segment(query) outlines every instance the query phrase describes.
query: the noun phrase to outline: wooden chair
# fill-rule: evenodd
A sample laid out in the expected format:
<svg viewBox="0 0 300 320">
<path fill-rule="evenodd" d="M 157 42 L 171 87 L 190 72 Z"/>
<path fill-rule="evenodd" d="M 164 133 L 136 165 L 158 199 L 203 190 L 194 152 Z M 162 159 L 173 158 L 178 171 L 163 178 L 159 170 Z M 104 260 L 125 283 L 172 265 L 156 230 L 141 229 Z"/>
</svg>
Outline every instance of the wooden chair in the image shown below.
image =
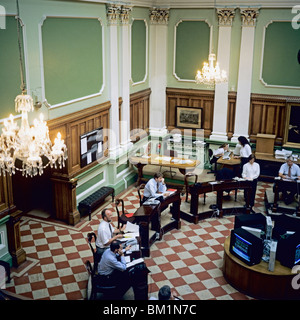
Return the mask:
<svg viewBox="0 0 300 320">
<path fill-rule="evenodd" d="M 133 222 L 134 218 L 132 217 L 127 217 L 127 215 L 131 215 L 127 212 L 125 212 L 124 204 L 124 200 L 119 198 L 118 200 L 117 198 L 115 202 L 117 214 L 118 216 L 118 227 L 116 228 L 120 229 L 120 224 L 122 228 L 128 221 L 130 222 Z M 121 213 L 118 207 L 121 202 Z"/>
<path fill-rule="evenodd" d="M 142 198 L 143 200 L 143 195 L 141 193 L 141 189 L 142 191 L 145 187 L 145 184 L 142 184 L 138 186 L 137 189 L 138 194 L 140 203 L 140 205 L 141 207 L 143 203 Z"/>
<path fill-rule="evenodd" d="M 94 243 L 96 243 L 97 237 L 95 233 L 93 232 L 87 234 L 88 243 L 90 247 L 93 256 L 94 264 L 94 272 L 97 273 L 98 267 L 98 265 L 101 259 L 102 254 L 101 256 L 99 253 L 97 253 L 96 245 L 94 248 L 92 242 L 94 238 Z"/>
<path fill-rule="evenodd" d="M 86 293 L 87 300 L 95 300 L 97 297 L 97 293 L 102 293 L 106 299 L 107 298 L 109 300 L 113 299 L 115 295 L 117 287 L 114 285 L 108 286 L 104 286 L 101 284 L 99 276 L 95 273 L 95 266 L 94 268 L 88 259 L 85 264 L 86 270 L 87 270 L 89 275 L 88 280 L 87 286 Z"/>
<path fill-rule="evenodd" d="M 194 173 L 189 172 L 185 174 L 184 181 L 186 195 L 186 199 L 185 202 L 188 202 L 188 196 L 190 187 L 195 185 L 196 184 L 198 180 L 198 176 Z M 190 184 L 189 185 L 188 178 L 190 178 L 191 177 L 194 177 L 194 183 Z"/>
</svg>

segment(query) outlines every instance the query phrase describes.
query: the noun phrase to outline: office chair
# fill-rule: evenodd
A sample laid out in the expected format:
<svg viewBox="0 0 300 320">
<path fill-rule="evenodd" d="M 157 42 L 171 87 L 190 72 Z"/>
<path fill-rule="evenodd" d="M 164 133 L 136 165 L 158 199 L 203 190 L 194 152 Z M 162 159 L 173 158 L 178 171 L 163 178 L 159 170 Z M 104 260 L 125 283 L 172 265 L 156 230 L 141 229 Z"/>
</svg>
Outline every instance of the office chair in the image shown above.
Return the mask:
<svg viewBox="0 0 300 320">
<path fill-rule="evenodd" d="M 116 207 L 116 209 L 118 217 L 118 227 L 116 228 L 120 229 L 120 224 L 122 228 L 128 221 L 133 223 L 134 217 L 132 217 L 133 214 L 126 212 L 125 211 L 124 204 L 124 200 L 119 198 L 120 199 L 116 199 L 115 203 Z M 120 213 L 118 205 L 121 203 L 121 206 L 122 210 Z"/>
<path fill-rule="evenodd" d="M 142 184 L 138 186 L 137 189 L 138 194 L 140 203 L 140 205 L 141 207 L 143 203 L 142 198 L 143 200 L 143 195 L 141 193 L 141 189 L 142 191 L 145 187 L 145 184 Z"/>
</svg>

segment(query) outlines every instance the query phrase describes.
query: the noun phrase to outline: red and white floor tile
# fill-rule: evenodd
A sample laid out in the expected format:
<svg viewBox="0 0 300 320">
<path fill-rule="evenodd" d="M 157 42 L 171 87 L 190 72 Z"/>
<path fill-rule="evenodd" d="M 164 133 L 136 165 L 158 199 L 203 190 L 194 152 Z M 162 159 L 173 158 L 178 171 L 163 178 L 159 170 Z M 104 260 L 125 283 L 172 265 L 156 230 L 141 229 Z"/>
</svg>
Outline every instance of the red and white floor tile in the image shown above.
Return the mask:
<svg viewBox="0 0 300 320">
<path fill-rule="evenodd" d="M 92 254 L 87 242 L 87 233 L 92 231 L 96 232 L 101 219 L 101 209 L 108 207 L 115 209 L 109 198 L 93 215 L 90 222 L 87 217 L 75 226 L 69 226 L 64 223 L 53 220 L 49 217 L 28 214 L 22 217 L 21 224 L 21 238 L 22 246 L 26 252 L 27 260 L 18 268 L 12 268 L 11 273 L 12 278 L 10 283 L 6 285 L 6 289 L 10 291 L 32 299 L 71 300 L 85 299 L 88 275 L 84 263 L 88 260 L 92 261 Z M 239 292 L 227 283 L 222 274 L 223 252 L 223 244 L 234 224 L 234 215 L 229 215 L 222 218 L 211 218 L 203 220 L 196 224 L 189 223 L 183 220 L 181 230 L 174 230 L 163 235 L 163 239 L 153 244 L 151 248 L 151 256 L 145 259 L 146 264 L 151 272 L 148 279 L 149 289 L 149 296 L 157 296 L 158 289 L 163 285 L 167 284 L 174 288 L 182 299 L 197 300 L 207 300 L 214 299 L 232 300 L 251 299 Z M 125 207 L 128 212 L 134 212 L 139 206 L 138 196 L 135 188 L 131 186 L 120 195 L 125 201 Z M 267 188 L 271 188 L 271 184 L 259 182 L 256 197 L 255 212 L 265 212 L 264 201 L 264 193 Z M 239 190 L 238 197 L 242 198 L 243 193 Z M 235 203 L 232 198 L 231 203 Z"/>
</svg>

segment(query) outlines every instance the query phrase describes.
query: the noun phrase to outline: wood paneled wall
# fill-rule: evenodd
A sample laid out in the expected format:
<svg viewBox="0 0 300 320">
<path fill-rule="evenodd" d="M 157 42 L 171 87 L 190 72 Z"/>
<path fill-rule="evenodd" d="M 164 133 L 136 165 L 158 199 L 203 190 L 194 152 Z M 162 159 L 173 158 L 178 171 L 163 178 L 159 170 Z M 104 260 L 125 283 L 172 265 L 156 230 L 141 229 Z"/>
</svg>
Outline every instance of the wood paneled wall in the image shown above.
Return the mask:
<svg viewBox="0 0 300 320">
<path fill-rule="evenodd" d="M 251 142 L 255 143 L 257 133 L 273 134 L 277 136 L 275 142 L 278 145 L 282 145 L 284 137 L 286 112 L 288 103 L 293 102 L 300 103 L 300 97 L 257 94 L 251 94 L 249 121 L 249 135 Z M 205 138 L 209 138 L 211 134 L 213 127 L 214 97 L 214 91 L 197 90 L 189 89 L 167 88 L 166 93 L 167 104 L 166 109 L 166 124 L 169 131 L 176 127 L 176 106 L 186 106 L 198 108 L 203 108 L 202 120 Z M 227 126 L 227 132 L 229 141 L 234 133 L 236 106 L 236 92 L 228 92 Z"/>
<path fill-rule="evenodd" d="M 102 104 L 95 106 L 64 116 L 51 120 L 47 122 L 49 128 L 51 141 L 53 141 L 59 131 L 62 135 L 62 139 L 64 139 L 68 149 L 68 155 L 67 164 L 64 173 L 68 175 L 69 178 L 79 174 L 84 170 L 85 170 L 90 166 L 88 166 L 81 170 L 80 163 L 80 143 L 79 139 L 80 135 L 103 126 L 104 130 L 109 128 L 109 111 L 111 106 L 110 101 Z M 104 137 L 104 144 L 105 150 L 107 153 L 108 146 L 107 141 L 108 137 Z M 96 164 L 90 164 L 91 167 Z"/>
<path fill-rule="evenodd" d="M 210 91 L 187 89 L 167 88 L 166 93 L 167 104 L 166 109 L 166 125 L 169 131 L 176 128 L 176 106 L 187 106 L 197 108 L 202 108 L 202 129 L 204 129 L 204 135 L 207 139 L 209 137 L 212 131 L 213 123 L 214 97 L 214 91 Z"/>
<path fill-rule="evenodd" d="M 150 99 L 151 89 L 148 89 L 141 91 L 130 95 L 130 133 L 131 139 L 135 134 L 137 130 L 135 129 L 142 129 L 148 132 L 149 128 L 149 115 Z"/>
</svg>

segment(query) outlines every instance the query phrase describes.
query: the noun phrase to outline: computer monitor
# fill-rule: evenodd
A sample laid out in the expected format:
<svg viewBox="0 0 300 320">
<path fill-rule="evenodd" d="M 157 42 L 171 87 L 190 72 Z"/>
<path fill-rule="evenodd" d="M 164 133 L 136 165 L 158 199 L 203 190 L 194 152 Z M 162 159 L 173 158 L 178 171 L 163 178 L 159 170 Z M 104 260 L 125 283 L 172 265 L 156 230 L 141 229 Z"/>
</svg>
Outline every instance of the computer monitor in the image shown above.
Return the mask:
<svg viewBox="0 0 300 320">
<path fill-rule="evenodd" d="M 229 251 L 235 256 L 245 263 L 250 266 L 260 263 L 263 253 L 263 240 L 259 238 L 247 231 L 241 228 L 231 230 L 230 246 Z"/>
<path fill-rule="evenodd" d="M 296 232 L 293 234 L 286 234 L 281 237 L 278 242 L 276 258 L 282 265 L 288 267 L 288 268 L 292 268 L 296 265 L 300 264 L 300 234 Z"/>
<path fill-rule="evenodd" d="M 259 213 L 254 213 L 256 214 L 244 214 L 235 216 L 234 228 L 239 228 L 243 226 L 247 226 L 249 227 L 256 228 L 260 229 L 264 231 L 266 227 L 266 218 L 263 214 Z"/>
</svg>

